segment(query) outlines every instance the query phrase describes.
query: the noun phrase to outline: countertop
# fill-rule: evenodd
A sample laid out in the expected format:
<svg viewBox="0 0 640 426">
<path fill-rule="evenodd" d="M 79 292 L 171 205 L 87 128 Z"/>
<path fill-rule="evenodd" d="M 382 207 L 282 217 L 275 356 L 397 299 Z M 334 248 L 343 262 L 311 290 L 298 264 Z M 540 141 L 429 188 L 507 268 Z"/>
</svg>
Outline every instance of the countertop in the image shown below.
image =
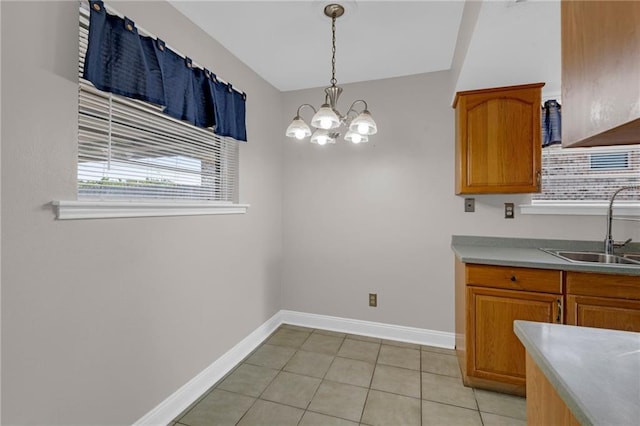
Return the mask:
<svg viewBox="0 0 640 426">
<path fill-rule="evenodd" d="M 579 422 L 584 425 L 636 425 L 640 418 L 640 333 L 524 321 L 515 320 L 514 331 L 528 352 Z"/>
<path fill-rule="evenodd" d="M 468 263 L 563 270 L 631 275 L 640 275 L 640 265 L 583 263 L 571 262 L 540 250 L 542 248 L 587 251 L 602 251 L 603 242 L 560 240 L 509 238 L 466 236 L 453 235 L 451 246 L 456 255 L 462 262 Z M 640 244 L 632 244 L 626 249 L 636 252 L 640 252 Z"/>
</svg>

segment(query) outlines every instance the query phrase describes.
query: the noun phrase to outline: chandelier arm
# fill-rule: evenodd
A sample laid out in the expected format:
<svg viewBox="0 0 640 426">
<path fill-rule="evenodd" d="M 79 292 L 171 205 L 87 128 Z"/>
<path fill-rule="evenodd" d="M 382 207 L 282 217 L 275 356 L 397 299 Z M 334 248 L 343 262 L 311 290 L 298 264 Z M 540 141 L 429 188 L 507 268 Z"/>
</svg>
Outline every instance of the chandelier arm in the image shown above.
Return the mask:
<svg viewBox="0 0 640 426">
<path fill-rule="evenodd" d="M 354 101 L 349 108 L 348 112 L 347 110 L 347 114 L 348 116 L 349 112 L 353 111 L 357 114 L 359 113 L 358 111 L 354 109 L 355 104 L 359 102 L 362 102 L 364 105 L 364 110 L 368 110 L 368 106 L 365 100 L 360 99 L 355 101 Z"/>
<path fill-rule="evenodd" d="M 311 108 L 314 112 L 314 114 L 318 112 L 317 111 L 313 105 L 309 104 L 303 104 L 298 107 L 296 116 L 299 117 L 300 117 L 300 113 L 302 108 L 306 106 Z"/>
</svg>

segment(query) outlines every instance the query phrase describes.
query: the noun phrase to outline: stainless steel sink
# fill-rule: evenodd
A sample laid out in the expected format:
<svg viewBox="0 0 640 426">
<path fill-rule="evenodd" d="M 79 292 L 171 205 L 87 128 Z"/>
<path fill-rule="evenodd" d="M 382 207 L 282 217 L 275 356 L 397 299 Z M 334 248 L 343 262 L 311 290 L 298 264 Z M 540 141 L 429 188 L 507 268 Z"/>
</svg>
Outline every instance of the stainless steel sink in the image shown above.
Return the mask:
<svg viewBox="0 0 640 426">
<path fill-rule="evenodd" d="M 629 256 L 625 257 L 597 252 L 575 251 L 558 250 L 548 249 L 541 249 L 544 251 L 551 254 L 571 262 L 586 263 L 613 264 L 636 265 L 640 266 L 640 254 L 634 254 L 635 259 Z"/>
<path fill-rule="evenodd" d="M 639 262 L 640 262 L 640 253 L 625 253 L 627 254 L 622 254 L 623 257 L 629 259 Z"/>
</svg>

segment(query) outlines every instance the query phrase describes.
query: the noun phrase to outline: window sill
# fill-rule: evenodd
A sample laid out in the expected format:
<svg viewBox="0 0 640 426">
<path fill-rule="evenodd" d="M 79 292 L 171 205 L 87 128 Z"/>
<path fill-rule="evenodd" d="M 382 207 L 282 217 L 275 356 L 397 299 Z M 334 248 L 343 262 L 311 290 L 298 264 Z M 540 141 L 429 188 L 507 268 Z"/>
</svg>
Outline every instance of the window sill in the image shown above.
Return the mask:
<svg viewBox="0 0 640 426">
<path fill-rule="evenodd" d="M 542 215 L 568 215 L 591 216 L 607 216 L 608 202 L 563 202 L 551 201 L 549 202 L 538 202 L 530 204 L 519 205 L 521 214 Z M 624 203 L 616 201 L 614 205 L 614 212 L 615 216 L 632 217 L 640 217 L 640 204 Z"/>
<path fill-rule="evenodd" d="M 88 219 L 123 218 L 144 217 L 181 216 L 228 214 L 245 214 L 248 208 L 249 204 L 198 203 L 162 202 L 98 201 L 52 201 L 57 220 Z"/>
</svg>

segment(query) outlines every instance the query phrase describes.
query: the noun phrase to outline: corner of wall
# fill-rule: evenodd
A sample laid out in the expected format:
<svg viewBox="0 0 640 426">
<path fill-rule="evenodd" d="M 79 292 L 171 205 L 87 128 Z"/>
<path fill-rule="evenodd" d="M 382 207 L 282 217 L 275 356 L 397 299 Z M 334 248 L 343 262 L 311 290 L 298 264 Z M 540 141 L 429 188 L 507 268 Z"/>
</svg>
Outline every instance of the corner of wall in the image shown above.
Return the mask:
<svg viewBox="0 0 640 426">
<path fill-rule="evenodd" d="M 483 2 L 482 0 L 466 0 L 465 2 L 457 37 L 456 45 L 452 61 L 451 69 L 452 73 L 452 92 L 455 92 L 459 77 L 461 73 L 472 37 L 476 27 Z"/>
</svg>

